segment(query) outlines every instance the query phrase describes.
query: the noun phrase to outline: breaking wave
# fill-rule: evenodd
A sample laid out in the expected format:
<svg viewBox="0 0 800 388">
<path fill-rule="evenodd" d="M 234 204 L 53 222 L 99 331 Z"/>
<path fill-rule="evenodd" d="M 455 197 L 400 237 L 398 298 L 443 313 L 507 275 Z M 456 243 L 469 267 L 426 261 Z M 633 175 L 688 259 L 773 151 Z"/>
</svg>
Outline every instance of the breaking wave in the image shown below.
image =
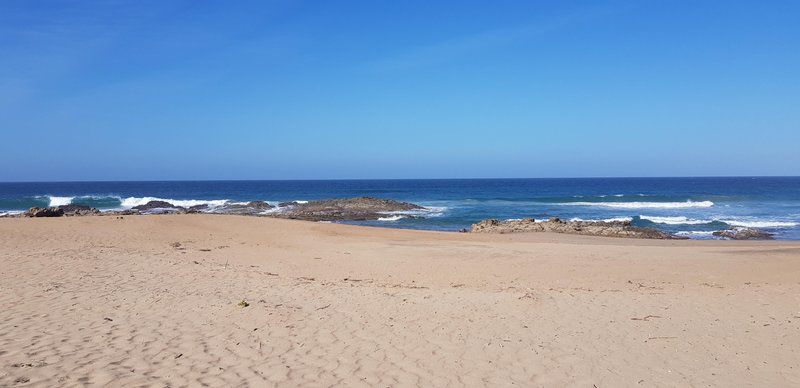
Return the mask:
<svg viewBox="0 0 800 388">
<path fill-rule="evenodd" d="M 402 215 L 393 215 L 395 216 L 381 217 L 376 220 L 381 221 L 387 221 L 391 222 L 400 220 L 401 219 L 406 218 Z"/>
<path fill-rule="evenodd" d="M 447 207 L 433 206 L 423 206 L 423 209 L 409 210 L 398 211 L 384 212 L 381 214 L 385 214 L 388 216 L 405 216 L 426 218 L 442 216 L 447 209 Z M 378 219 L 384 221 L 395 221 L 393 220 L 388 220 Z M 385 218 L 391 218 L 389 217 L 382 217 Z"/>
<path fill-rule="evenodd" d="M 120 200 L 120 207 L 128 209 L 129 208 L 146 204 L 152 201 L 160 201 L 167 202 L 173 205 L 187 208 L 200 205 L 207 205 L 212 208 L 222 206 L 230 202 L 228 199 L 214 200 L 200 200 L 194 199 L 184 200 L 168 199 L 153 197 L 129 197 Z"/>
<path fill-rule="evenodd" d="M 702 225 L 718 223 L 723 223 L 735 227 L 768 228 L 789 228 L 798 226 L 800 223 L 792 221 L 770 220 L 748 218 L 746 219 L 716 218 L 707 220 L 686 218 L 685 216 L 655 216 L 639 215 L 640 219 L 659 224 L 672 225 Z"/>
<path fill-rule="evenodd" d="M 794 227 L 800 225 L 798 222 L 783 221 L 765 220 L 737 220 L 735 219 L 731 220 L 722 219 L 718 220 L 732 226 L 742 227 L 761 228 L 787 228 Z"/>
<path fill-rule="evenodd" d="M 708 208 L 714 206 L 713 201 L 694 201 L 689 200 L 682 202 L 569 202 L 561 203 L 558 205 L 571 206 L 580 206 L 601 207 L 625 209 L 643 209 L 647 208 L 660 209 L 695 208 Z"/>
<path fill-rule="evenodd" d="M 49 199 L 49 205 L 47 206 L 54 207 L 71 204 L 73 200 L 76 197 L 68 197 L 50 196 Z"/>
<path fill-rule="evenodd" d="M 639 218 L 645 220 L 655 223 L 665 224 L 672 225 L 694 225 L 705 224 L 713 222 L 708 220 L 702 220 L 690 219 L 686 217 L 682 216 L 675 216 L 671 217 L 667 216 L 652 216 L 640 215 Z"/>
<path fill-rule="evenodd" d="M 633 220 L 633 218 L 631 217 L 617 217 L 602 219 L 585 219 L 574 217 L 576 218 L 571 218 L 570 221 L 576 221 L 597 222 L 628 222 Z"/>
</svg>

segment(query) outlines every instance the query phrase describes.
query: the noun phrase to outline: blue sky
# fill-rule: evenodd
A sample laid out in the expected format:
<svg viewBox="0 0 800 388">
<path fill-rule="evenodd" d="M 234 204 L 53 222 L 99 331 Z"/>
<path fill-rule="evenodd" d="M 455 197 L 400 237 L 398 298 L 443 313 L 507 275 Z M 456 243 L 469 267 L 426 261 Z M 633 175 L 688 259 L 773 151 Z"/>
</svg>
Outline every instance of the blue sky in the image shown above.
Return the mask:
<svg viewBox="0 0 800 388">
<path fill-rule="evenodd" d="M 0 1 L 0 181 L 83 180 L 412 178 L 760 175 L 800 175 L 800 1 L 613 1 L 428 2 L 424 1 L 249 2 L 131 1 L 82 2 Z"/>
</svg>

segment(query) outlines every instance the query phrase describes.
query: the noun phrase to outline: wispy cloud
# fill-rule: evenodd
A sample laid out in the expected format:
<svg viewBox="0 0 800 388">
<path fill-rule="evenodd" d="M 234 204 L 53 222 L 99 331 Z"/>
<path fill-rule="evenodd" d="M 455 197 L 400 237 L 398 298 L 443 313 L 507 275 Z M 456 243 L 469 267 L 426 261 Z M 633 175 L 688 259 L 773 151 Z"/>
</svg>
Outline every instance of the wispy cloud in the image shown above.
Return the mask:
<svg viewBox="0 0 800 388">
<path fill-rule="evenodd" d="M 606 9 L 601 10 L 591 9 L 573 13 L 542 22 L 510 28 L 490 29 L 467 35 L 447 39 L 437 42 L 408 48 L 394 55 L 369 62 L 367 68 L 374 71 L 385 71 L 402 70 L 439 64 L 451 61 L 494 48 L 515 44 L 521 42 L 594 19 L 616 13 Z"/>
</svg>

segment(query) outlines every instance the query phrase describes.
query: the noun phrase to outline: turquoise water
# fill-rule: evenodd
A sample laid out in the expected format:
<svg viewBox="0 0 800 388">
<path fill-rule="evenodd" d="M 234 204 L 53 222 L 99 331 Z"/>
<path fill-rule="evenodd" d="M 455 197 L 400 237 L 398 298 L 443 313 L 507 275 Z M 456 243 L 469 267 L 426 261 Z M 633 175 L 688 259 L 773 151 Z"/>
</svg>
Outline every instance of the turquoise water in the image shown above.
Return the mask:
<svg viewBox="0 0 800 388">
<path fill-rule="evenodd" d="M 650 227 L 695 238 L 711 238 L 710 232 L 732 226 L 757 227 L 775 233 L 777 238 L 800 240 L 800 177 L 733 177 L 729 178 L 597 178 L 575 179 L 480 179 L 458 180 L 340 180 L 318 181 L 220 181 L 0 183 L 0 213 L 19 212 L 34 206 L 44 207 L 71 203 L 88 205 L 104 210 L 129 208 L 153 199 L 161 199 L 182 206 L 207 203 L 214 207 L 229 201 L 265 200 L 275 204 L 285 201 L 365 196 L 388 198 L 418 203 L 430 208 L 420 218 L 401 214 L 391 214 L 379 221 L 363 222 L 359 224 L 418 229 L 457 230 L 485 218 L 509 219 L 528 217 L 596 220 L 629 219 L 636 225 Z"/>
</svg>

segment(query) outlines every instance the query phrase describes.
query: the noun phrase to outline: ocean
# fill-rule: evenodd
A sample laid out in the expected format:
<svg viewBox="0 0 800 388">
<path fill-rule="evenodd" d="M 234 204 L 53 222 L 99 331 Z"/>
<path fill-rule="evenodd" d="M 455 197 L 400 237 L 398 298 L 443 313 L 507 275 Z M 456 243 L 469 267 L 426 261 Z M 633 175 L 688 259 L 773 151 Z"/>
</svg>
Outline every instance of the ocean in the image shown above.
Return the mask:
<svg viewBox="0 0 800 388">
<path fill-rule="evenodd" d="M 399 214 L 389 215 L 378 221 L 360 222 L 355 224 L 387 227 L 455 231 L 487 218 L 512 219 L 527 217 L 538 219 L 553 217 L 588 220 L 631 220 L 634 225 L 653 228 L 698 239 L 710 239 L 713 231 L 735 226 L 754 227 L 775 233 L 776 239 L 800 240 L 800 177 L 709 177 L 705 178 L 584 178 L 540 179 L 349 180 L 257 181 L 75 182 L 0 183 L 0 214 L 18 213 L 35 206 L 42 207 L 69 204 L 84 204 L 103 210 L 126 209 L 158 198 L 183 207 L 206 203 L 213 207 L 231 201 L 265 200 L 273 204 L 286 201 L 305 201 L 319 199 L 368 196 L 413 202 L 430 208 L 420 217 L 410 217 Z"/>
</svg>

